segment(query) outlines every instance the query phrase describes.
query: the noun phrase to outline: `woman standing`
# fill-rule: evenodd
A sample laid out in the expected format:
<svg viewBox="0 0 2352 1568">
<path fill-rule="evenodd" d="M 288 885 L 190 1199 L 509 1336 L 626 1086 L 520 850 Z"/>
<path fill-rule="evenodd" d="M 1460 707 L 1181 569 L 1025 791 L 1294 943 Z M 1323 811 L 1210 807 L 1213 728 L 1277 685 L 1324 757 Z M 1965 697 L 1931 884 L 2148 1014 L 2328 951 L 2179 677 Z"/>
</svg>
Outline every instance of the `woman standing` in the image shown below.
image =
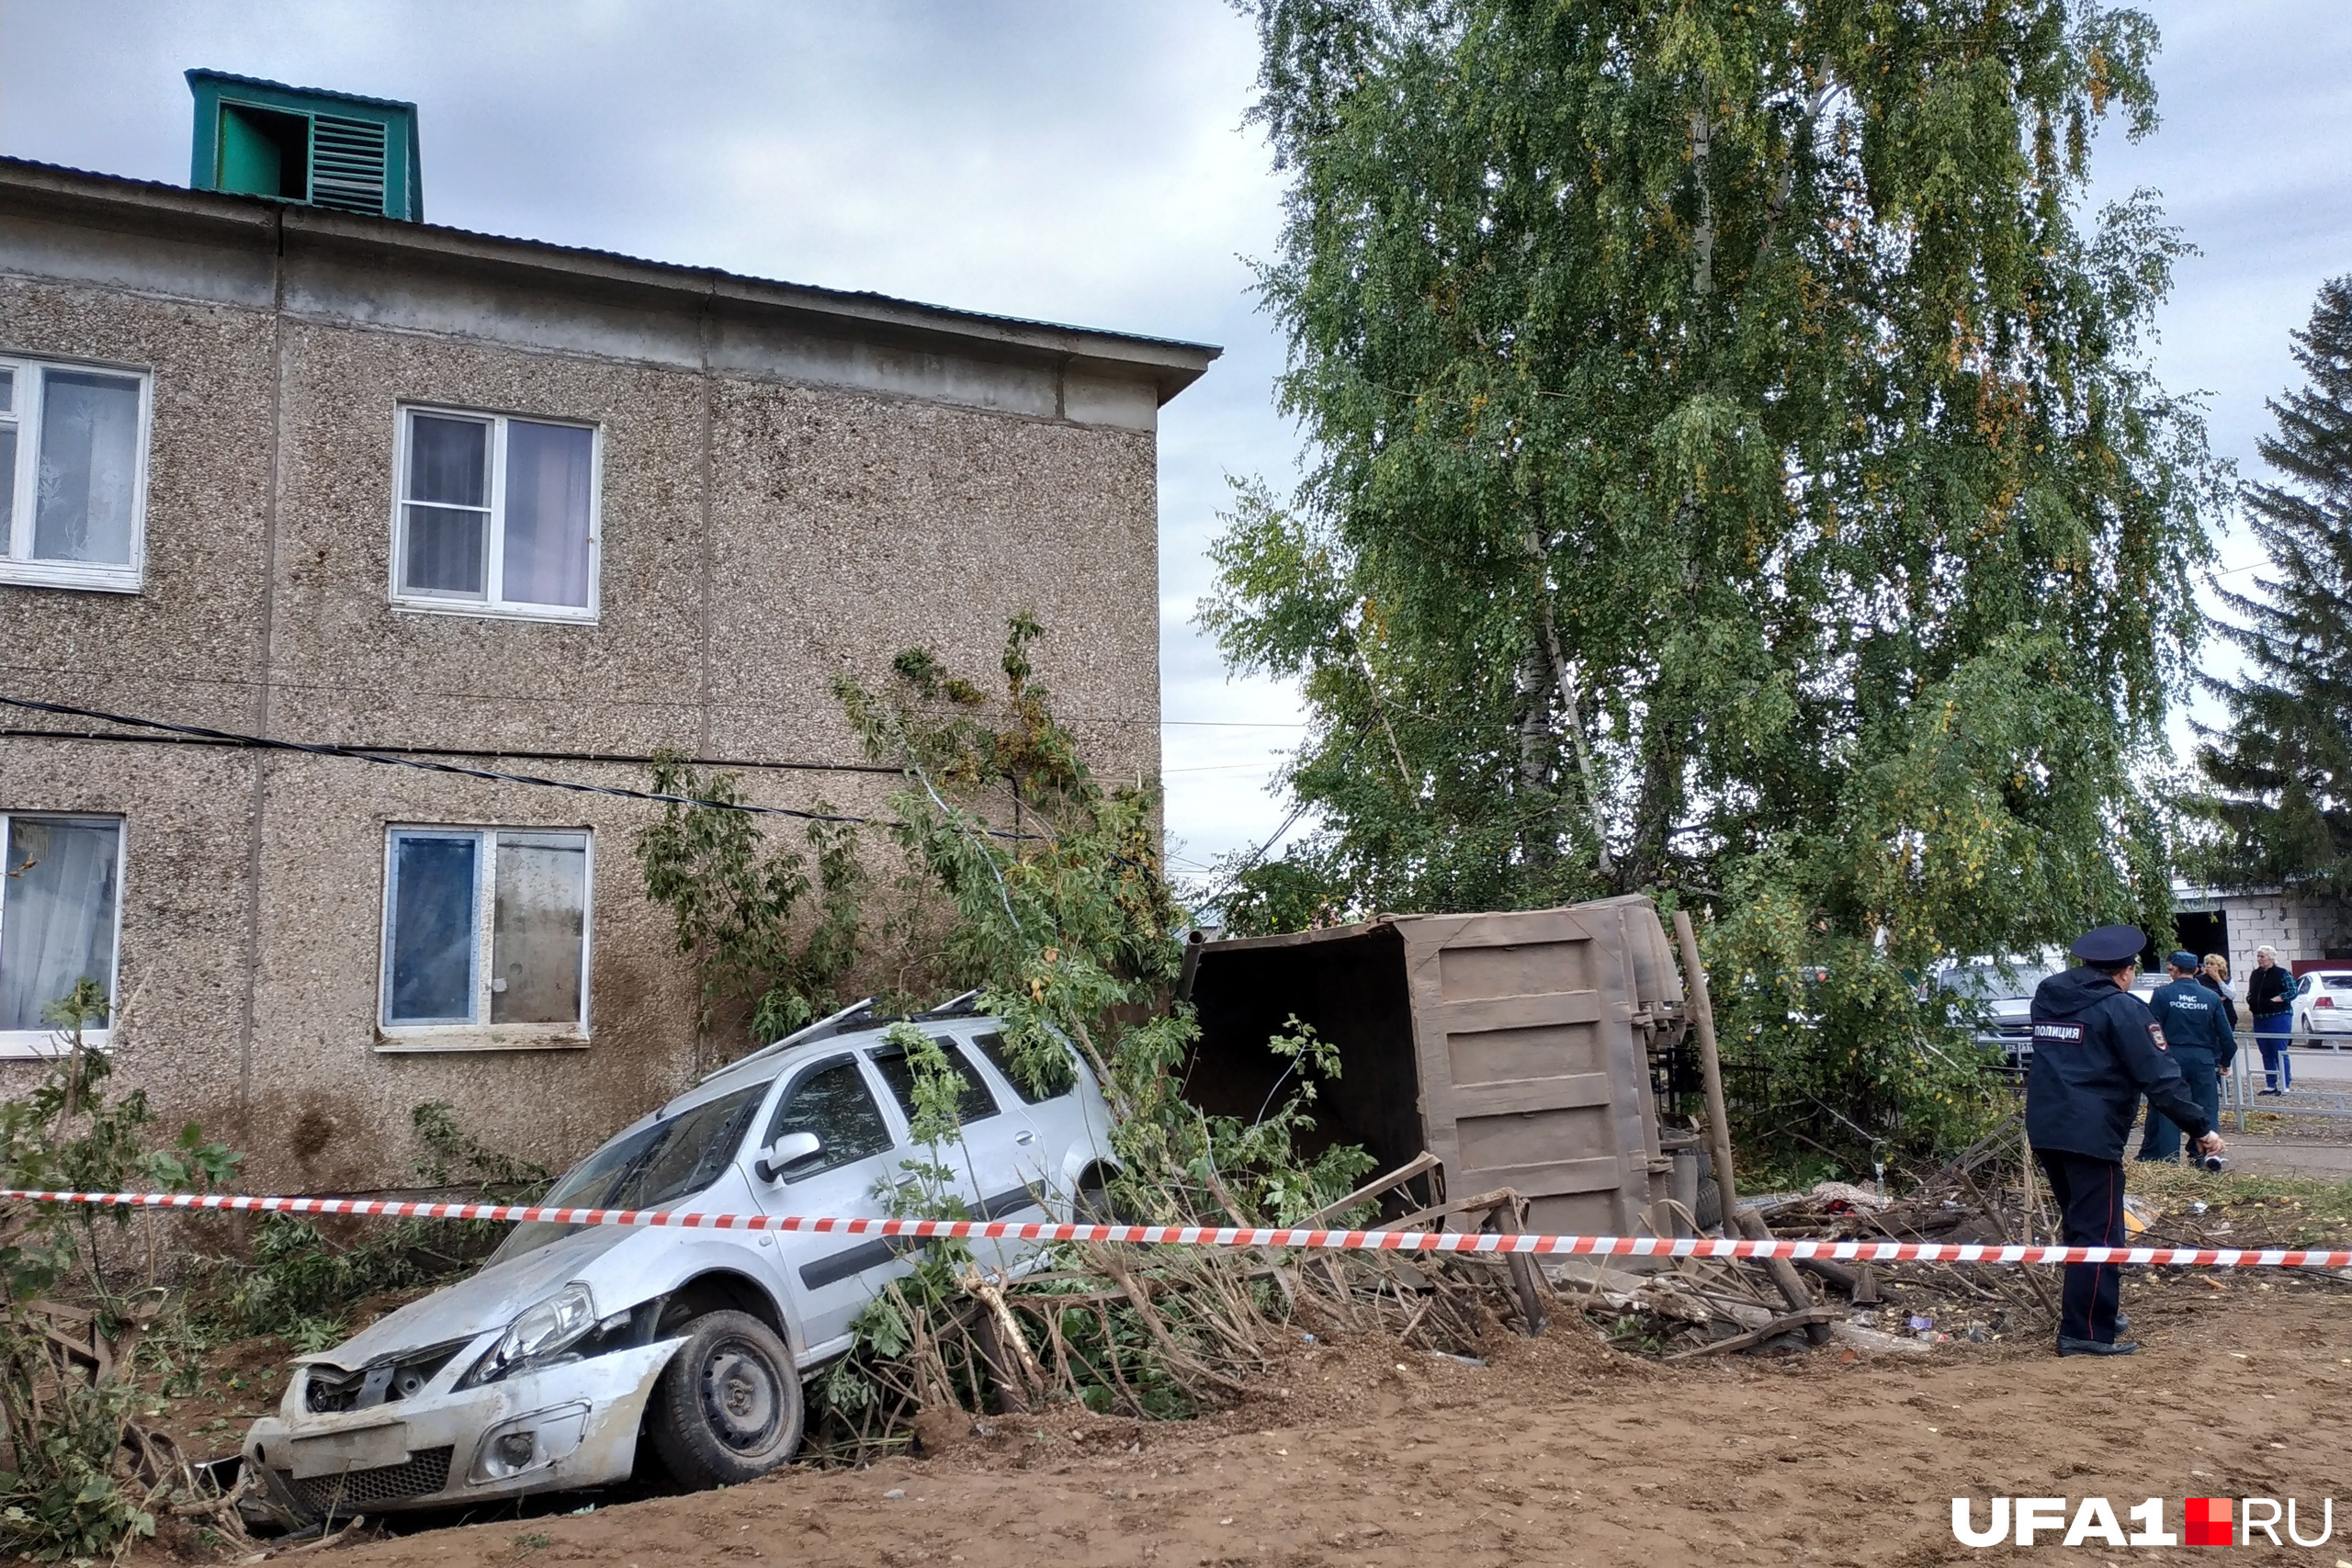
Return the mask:
<svg viewBox="0 0 2352 1568">
<path fill-rule="evenodd" d="M 2255 1036 L 2263 1059 L 2266 1085 L 2260 1094 L 2278 1096 L 2291 1089 L 2291 1076 L 2287 1047 L 2291 1032 L 2295 982 L 2292 974 L 2277 963 L 2275 949 L 2267 945 L 2256 948 L 2256 969 L 2250 974 L 2246 996 Z"/>
<path fill-rule="evenodd" d="M 2203 956 L 2195 977 L 2201 987 L 2215 995 L 2221 1003 L 2228 1028 L 2229 1050 L 2216 1058 L 2219 1076 L 2226 1079 L 2234 1064 L 2240 1023 L 2240 1014 L 2235 993 L 2227 983 L 2230 972 L 2227 958 L 2221 953 L 2209 953 Z"/>
<path fill-rule="evenodd" d="M 2240 1026 L 2236 994 L 2228 984 L 2230 971 L 2227 957 L 2219 953 L 2210 953 L 2203 956 L 2197 979 L 2202 987 L 2221 998 L 2229 1022 L 2233 1032 Z"/>
</svg>

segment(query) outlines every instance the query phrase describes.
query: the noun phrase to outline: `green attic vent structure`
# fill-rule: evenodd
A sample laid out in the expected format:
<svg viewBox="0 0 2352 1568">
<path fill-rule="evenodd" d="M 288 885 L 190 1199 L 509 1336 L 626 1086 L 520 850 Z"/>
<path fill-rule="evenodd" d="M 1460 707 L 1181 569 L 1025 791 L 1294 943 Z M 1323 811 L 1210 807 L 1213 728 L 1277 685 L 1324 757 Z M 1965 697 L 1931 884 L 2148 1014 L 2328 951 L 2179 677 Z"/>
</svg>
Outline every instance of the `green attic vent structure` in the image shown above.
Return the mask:
<svg viewBox="0 0 2352 1568">
<path fill-rule="evenodd" d="M 413 104 L 307 88 L 202 70 L 186 73 L 195 101 L 191 187 L 249 195 L 357 213 L 417 220 L 423 218 L 416 106 Z"/>
</svg>

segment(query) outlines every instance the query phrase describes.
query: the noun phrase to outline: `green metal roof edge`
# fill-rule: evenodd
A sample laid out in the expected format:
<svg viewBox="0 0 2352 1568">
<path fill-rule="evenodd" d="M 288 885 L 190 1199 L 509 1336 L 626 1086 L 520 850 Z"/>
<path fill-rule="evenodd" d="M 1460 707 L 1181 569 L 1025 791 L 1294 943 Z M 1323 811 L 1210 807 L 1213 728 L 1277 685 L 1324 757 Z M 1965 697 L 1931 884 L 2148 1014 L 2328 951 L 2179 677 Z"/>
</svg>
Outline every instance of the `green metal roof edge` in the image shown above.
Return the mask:
<svg viewBox="0 0 2352 1568">
<path fill-rule="evenodd" d="M 200 80 L 269 90 L 311 98 L 326 98 L 371 107 L 403 111 L 413 118 L 418 113 L 418 106 L 414 102 L 384 98 L 331 89 L 301 86 L 268 79 L 248 76 L 205 68 L 190 68 L 184 73 L 192 87 Z"/>
</svg>

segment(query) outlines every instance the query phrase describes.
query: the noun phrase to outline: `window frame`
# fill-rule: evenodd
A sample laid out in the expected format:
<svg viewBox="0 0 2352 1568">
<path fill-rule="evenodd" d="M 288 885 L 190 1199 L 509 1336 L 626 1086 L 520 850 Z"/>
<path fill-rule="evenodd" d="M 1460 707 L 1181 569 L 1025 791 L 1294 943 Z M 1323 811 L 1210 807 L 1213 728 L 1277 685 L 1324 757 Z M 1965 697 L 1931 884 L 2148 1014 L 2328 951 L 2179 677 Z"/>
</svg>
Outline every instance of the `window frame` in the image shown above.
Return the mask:
<svg viewBox="0 0 2352 1568">
<path fill-rule="evenodd" d="M 110 824 L 116 832 L 116 883 L 111 941 L 111 965 L 105 981 L 110 1002 L 119 1000 L 122 961 L 122 933 L 128 876 L 128 818 L 122 814 L 43 810 L 0 810 L 0 865 L 4 865 L 15 820 L 21 818 L 91 825 Z M 61 1030 L 0 1030 L 0 1059 L 49 1060 L 65 1055 L 67 1047 L 60 1042 Z M 110 1010 L 107 1024 L 83 1032 L 84 1045 L 105 1050 L 112 1045 L 114 1014 Z M 6 929 L 0 929 L 0 952 L 5 952 Z M 5 908 L 0 908 L 0 923 L 5 923 Z"/>
<path fill-rule="evenodd" d="M 0 536 L 0 583 L 134 594 L 143 590 L 147 511 L 155 378 L 152 368 L 112 362 L 0 351 L 0 368 L 15 373 L 10 410 L 6 416 L 17 429 L 17 467 L 5 477 L 12 502 L 9 536 Z M 129 562 L 120 564 L 46 560 L 17 553 L 19 539 L 29 553 L 36 520 L 40 429 L 44 412 L 42 398 L 28 394 L 30 384 L 43 382 L 49 369 L 119 376 L 135 379 L 140 387 Z"/>
<path fill-rule="evenodd" d="M 799 1090 L 815 1077 L 840 1065 L 848 1064 L 866 1093 L 888 1141 L 882 1150 L 790 1175 L 779 1172 L 777 1185 L 787 1186 L 910 1149 L 912 1143 L 902 1118 L 894 1116 L 893 1097 L 865 1053 L 851 1048 L 820 1057 L 780 1076 L 781 1091 L 768 1097 L 752 1139 L 741 1156 L 746 1163 L 758 1157 L 774 1141 L 775 1122 Z"/>
<path fill-rule="evenodd" d="M 952 1061 L 959 1065 L 967 1084 L 981 1092 L 991 1107 L 982 1115 L 967 1119 L 958 1111 L 958 1129 L 978 1125 L 1010 1112 L 989 1080 L 984 1060 L 976 1064 L 972 1055 L 961 1049 L 962 1043 L 956 1032 L 943 1031 L 927 1031 Z M 896 1112 L 906 1130 L 906 1143 L 912 1144 L 911 1125 L 915 1112 L 910 1095 L 903 1100 L 883 1062 L 888 1056 L 906 1056 L 906 1050 L 885 1038 L 865 1046 L 861 1049 L 873 1079 L 878 1081 L 883 1090 L 882 1102 Z M 1022 1103 L 1016 1092 L 1013 1102 Z"/>
<path fill-rule="evenodd" d="M 1001 1024 L 985 1030 L 976 1030 L 961 1037 L 971 1056 L 975 1056 L 1012 1093 L 1013 1103 L 1023 1111 L 1041 1106 L 1052 1106 L 1076 1094 L 1083 1066 L 1073 1051 L 1065 1043 L 1063 1055 L 1071 1077 L 1064 1090 L 1035 1099 L 1012 1070 L 1009 1052 L 1004 1053 L 1003 1062 L 985 1043 L 992 1039 L 1003 1044 L 1004 1027 Z"/>
<path fill-rule="evenodd" d="M 391 505 L 391 547 L 388 567 L 388 599 L 401 611 L 571 625 L 594 625 L 600 620 L 601 591 L 603 426 L 597 422 L 418 401 L 402 401 L 396 404 Z M 577 607 L 503 599 L 508 430 L 515 422 L 588 431 L 591 439 L 588 513 L 587 605 Z M 479 599 L 411 590 L 403 586 L 412 434 L 414 416 L 421 415 L 489 424 L 484 592 Z M 447 503 L 418 502 L 419 506 Z"/>
<path fill-rule="evenodd" d="M 379 931 L 378 993 L 374 1012 L 375 1049 L 379 1055 L 480 1050 L 585 1049 L 591 1043 L 594 931 L 595 833 L 586 825 L 542 826 L 390 822 L 384 824 Z M 554 835 L 578 836 L 583 843 L 582 923 L 580 964 L 580 1014 L 576 1021 L 499 1023 L 491 1021 L 497 841 L 502 834 L 544 837 Z M 392 1023 L 386 1018 L 390 994 L 397 844 L 404 834 L 446 839 L 470 838 L 476 842 L 472 963 L 473 1020 L 455 1022 Z"/>
</svg>

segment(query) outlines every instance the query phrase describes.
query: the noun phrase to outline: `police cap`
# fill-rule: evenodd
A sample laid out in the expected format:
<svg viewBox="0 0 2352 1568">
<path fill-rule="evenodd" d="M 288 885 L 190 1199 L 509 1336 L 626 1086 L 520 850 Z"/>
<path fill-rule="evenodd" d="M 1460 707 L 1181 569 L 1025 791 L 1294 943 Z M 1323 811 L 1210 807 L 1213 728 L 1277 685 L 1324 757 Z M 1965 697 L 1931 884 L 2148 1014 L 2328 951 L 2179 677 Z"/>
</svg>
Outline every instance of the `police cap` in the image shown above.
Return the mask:
<svg viewBox="0 0 2352 1568">
<path fill-rule="evenodd" d="M 2071 954 L 2089 965 L 2119 965 L 2134 958 L 2147 946 L 2147 937 L 2139 928 L 2128 925 L 2109 925 L 2091 931 L 2077 940 L 2070 949 Z"/>
<path fill-rule="evenodd" d="M 2200 962 L 2196 953 L 2188 950 L 2177 950 L 2168 955 L 2167 963 L 2170 967 L 2192 975 L 2200 967 Z"/>
</svg>

